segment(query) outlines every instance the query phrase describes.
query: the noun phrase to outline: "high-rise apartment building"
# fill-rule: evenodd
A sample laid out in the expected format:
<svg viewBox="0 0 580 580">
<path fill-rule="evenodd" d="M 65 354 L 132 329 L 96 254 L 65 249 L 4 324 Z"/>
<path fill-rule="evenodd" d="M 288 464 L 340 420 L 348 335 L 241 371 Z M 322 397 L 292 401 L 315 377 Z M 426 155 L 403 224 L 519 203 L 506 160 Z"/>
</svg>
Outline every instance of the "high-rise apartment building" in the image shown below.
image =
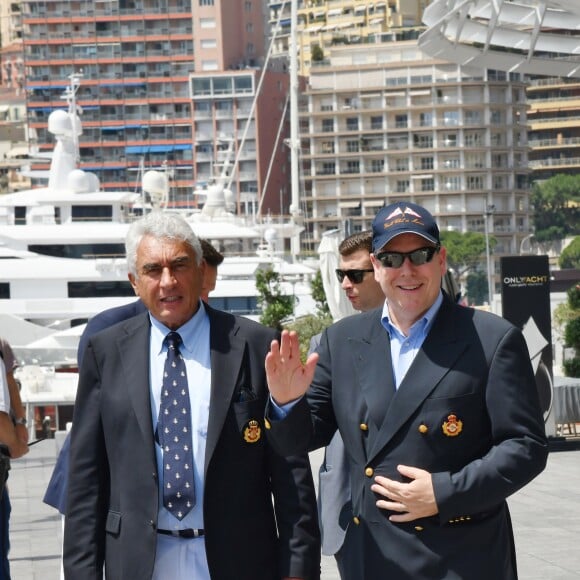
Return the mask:
<svg viewBox="0 0 580 580">
<path fill-rule="evenodd" d="M 332 49 L 329 65 L 312 68 L 300 112 L 300 129 L 304 174 L 306 223 L 315 245 L 325 231 L 340 227 L 347 219 L 355 230 L 368 229 L 379 206 L 395 201 L 411 200 L 428 208 L 437 218 L 442 230 L 484 232 L 489 217 L 489 231 L 497 240 L 494 256 L 518 253 L 520 243 L 530 232 L 529 181 L 525 86 L 519 75 L 464 67 L 427 57 L 413 40 L 364 46 L 352 46 Z"/>
<path fill-rule="evenodd" d="M 338 46 L 363 44 L 392 39 L 393 31 L 397 32 L 399 38 L 409 39 L 417 37 L 420 31 L 422 12 L 429 1 L 423 0 L 298 0 L 296 40 L 300 74 L 307 75 L 311 67 L 326 63 L 331 48 Z M 291 0 L 269 0 L 269 19 L 272 32 L 279 22 L 280 28 L 274 42 L 275 54 L 288 53 L 291 19 Z"/>
<path fill-rule="evenodd" d="M 51 139 L 46 130 L 48 115 L 55 109 L 65 107 L 61 97 L 72 72 L 84 74 L 76 99 L 82 110 L 84 134 L 79 138 L 81 167 L 97 173 L 104 189 L 138 188 L 142 169 L 166 168 L 172 177 L 170 202 L 194 203 L 204 201 L 192 195 L 194 187 L 206 183 L 209 171 L 201 160 L 205 156 L 215 160 L 223 146 L 218 137 L 233 128 L 240 117 L 225 119 L 247 107 L 223 101 L 238 96 L 227 89 L 222 93 L 216 81 L 211 99 L 194 97 L 198 75 L 235 76 L 233 71 L 248 70 L 248 77 L 255 78 L 257 68 L 264 63 L 266 18 L 263 0 L 248 0 L 233 3 L 226 0 L 103 0 L 23 0 L 21 4 L 23 43 L 29 123 L 37 132 L 39 148 L 52 148 Z M 238 198 L 243 189 L 261 194 L 262 182 L 257 178 L 249 185 L 248 174 L 264 175 L 255 168 L 274 145 L 267 132 L 256 130 L 252 154 L 253 170 L 246 167 L 236 171 L 232 189 Z M 266 115 L 274 108 L 282 108 L 286 96 L 277 91 L 270 95 Z M 257 126 L 269 123 L 258 106 L 252 122 Z M 242 90 L 244 98 L 257 86 L 252 79 L 251 89 Z M 207 125 L 209 109 L 216 112 Z M 236 140 L 235 153 L 238 149 L 238 135 L 227 136 Z M 202 141 L 197 140 L 201 132 L 207 137 Z M 283 171 L 282 163 L 273 172 Z"/>
<path fill-rule="evenodd" d="M 532 79 L 527 90 L 528 103 L 529 143 L 531 149 L 529 155 L 533 180 L 544 180 L 558 174 L 580 174 L 580 78 L 557 78 L 546 76 Z"/>
</svg>

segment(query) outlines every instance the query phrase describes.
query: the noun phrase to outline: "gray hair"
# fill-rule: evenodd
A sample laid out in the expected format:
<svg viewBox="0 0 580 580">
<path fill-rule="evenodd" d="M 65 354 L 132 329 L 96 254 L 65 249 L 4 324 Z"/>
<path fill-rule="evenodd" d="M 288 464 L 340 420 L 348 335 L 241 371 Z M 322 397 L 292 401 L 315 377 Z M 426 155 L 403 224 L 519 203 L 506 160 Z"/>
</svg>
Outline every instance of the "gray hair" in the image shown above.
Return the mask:
<svg viewBox="0 0 580 580">
<path fill-rule="evenodd" d="M 137 277 L 137 249 L 143 237 L 148 236 L 158 239 L 167 239 L 185 242 L 193 251 L 196 257 L 197 266 L 201 263 L 203 256 L 200 240 L 195 234 L 186 220 L 181 215 L 155 210 L 142 218 L 132 223 L 126 235 L 125 244 L 128 271 Z"/>
</svg>

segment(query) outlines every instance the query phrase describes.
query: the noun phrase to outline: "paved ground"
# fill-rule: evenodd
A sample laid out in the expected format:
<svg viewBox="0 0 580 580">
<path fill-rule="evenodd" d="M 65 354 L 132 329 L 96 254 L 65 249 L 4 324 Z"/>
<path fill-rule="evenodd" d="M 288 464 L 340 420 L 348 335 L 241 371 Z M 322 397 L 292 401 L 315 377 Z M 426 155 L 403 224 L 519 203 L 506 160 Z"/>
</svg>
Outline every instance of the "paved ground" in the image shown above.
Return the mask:
<svg viewBox="0 0 580 580">
<path fill-rule="evenodd" d="M 520 580 L 567 580 L 580 579 L 580 553 L 575 535 L 579 528 L 580 510 L 580 451 L 565 451 L 551 452 L 546 471 L 527 487 L 516 494 L 509 501 L 514 523 Z M 60 518 L 53 509 L 42 503 L 42 497 L 54 464 L 56 451 L 55 441 L 51 440 L 36 445 L 26 457 L 14 462 L 9 481 L 13 509 L 11 521 L 11 550 L 10 557 L 13 580 L 55 580 L 59 578 L 60 563 L 61 527 Z M 339 580 L 332 558 L 324 558 L 322 580 Z M 313 467 L 317 470 L 321 455 L 319 451 L 312 456 Z"/>
</svg>

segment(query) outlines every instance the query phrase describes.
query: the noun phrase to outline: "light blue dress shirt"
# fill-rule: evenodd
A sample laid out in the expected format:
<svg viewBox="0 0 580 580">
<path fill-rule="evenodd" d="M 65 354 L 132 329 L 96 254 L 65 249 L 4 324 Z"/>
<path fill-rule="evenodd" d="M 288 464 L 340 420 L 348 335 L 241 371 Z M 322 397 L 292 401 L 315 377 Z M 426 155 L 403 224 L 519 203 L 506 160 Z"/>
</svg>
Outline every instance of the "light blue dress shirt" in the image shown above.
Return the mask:
<svg viewBox="0 0 580 580">
<path fill-rule="evenodd" d="M 397 390 L 421 347 L 433 324 L 434 319 L 443 301 L 443 294 L 440 292 L 439 296 L 425 314 L 410 327 L 408 336 L 404 335 L 390 320 L 387 301 L 384 305 L 381 320 L 383 326 L 389 334 L 390 338 L 390 344 L 393 373 L 396 388 Z"/>
<path fill-rule="evenodd" d="M 157 442 L 155 446 L 159 487 L 158 529 L 175 530 L 189 528 L 204 528 L 203 511 L 204 489 L 204 470 L 211 388 L 210 324 L 202 301 L 196 315 L 177 330 L 183 341 L 180 351 L 185 361 L 191 407 L 191 421 L 192 445 L 194 461 L 194 480 L 196 504 L 183 520 L 179 521 L 163 506 L 162 490 L 163 476 L 163 450 Z M 210 579 L 205 554 L 205 542 L 203 537 L 192 539 L 182 539 L 169 536 L 158 535 L 158 541 L 153 579 L 171 578 L 175 580 L 194 578 L 201 580 Z M 163 341 L 170 330 L 150 315 L 151 324 L 150 339 L 150 392 L 151 410 L 154 432 L 157 427 L 164 367 L 167 352 L 167 348 Z"/>
</svg>

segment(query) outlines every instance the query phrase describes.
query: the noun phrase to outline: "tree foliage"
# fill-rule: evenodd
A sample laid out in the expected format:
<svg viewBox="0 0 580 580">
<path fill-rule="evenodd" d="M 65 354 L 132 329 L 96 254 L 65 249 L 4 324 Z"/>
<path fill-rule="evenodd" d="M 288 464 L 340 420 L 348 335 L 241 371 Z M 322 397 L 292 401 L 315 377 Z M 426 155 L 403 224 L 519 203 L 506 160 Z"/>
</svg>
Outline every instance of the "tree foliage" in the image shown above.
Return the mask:
<svg viewBox="0 0 580 580">
<path fill-rule="evenodd" d="M 468 274 L 466 285 L 466 292 L 468 301 L 470 305 L 482 305 L 487 298 L 488 294 L 488 287 L 487 274 L 481 271 L 476 271 Z"/>
<path fill-rule="evenodd" d="M 262 311 L 260 318 L 260 322 L 265 325 L 280 330 L 283 328 L 283 321 L 290 317 L 293 313 L 296 299 L 294 296 L 284 295 L 282 291 L 281 284 L 280 275 L 272 269 L 259 269 L 256 273 L 256 288 L 259 294 L 258 299 L 258 304 Z"/>
<path fill-rule="evenodd" d="M 558 240 L 570 235 L 580 235 L 580 175 L 569 175 L 561 174 L 533 185 L 531 199 L 533 206 L 533 217 L 535 232 L 534 237 L 539 242 Z"/>
<path fill-rule="evenodd" d="M 287 330 L 293 330 L 297 332 L 299 336 L 299 340 L 301 359 L 305 362 L 308 352 L 311 338 L 320 333 L 332 323 L 331 317 L 323 318 L 313 315 L 309 315 L 300 318 L 294 321 L 287 326 Z"/>
<path fill-rule="evenodd" d="M 580 284 L 568 289 L 567 316 L 564 331 L 565 346 L 569 347 L 572 352 L 572 356 L 563 360 L 563 368 L 566 376 L 580 378 Z"/>
<path fill-rule="evenodd" d="M 316 306 L 316 316 L 322 318 L 330 318 L 331 315 L 324 289 L 321 272 L 319 269 L 311 282 L 311 287 L 312 297 Z"/>
<path fill-rule="evenodd" d="M 448 266 L 454 270 L 460 279 L 468 272 L 476 269 L 485 259 L 486 244 L 484 234 L 473 232 L 462 233 L 455 231 L 441 231 L 441 244 L 447 248 L 447 260 Z M 489 236 L 490 252 L 495 246 L 497 241 L 493 236 Z"/>
<path fill-rule="evenodd" d="M 577 236 L 562 252 L 559 258 L 559 264 L 560 268 L 580 268 L 580 236 Z"/>
<path fill-rule="evenodd" d="M 314 62 L 318 62 L 324 60 L 324 54 L 323 50 L 319 44 L 313 44 L 311 47 L 311 61 Z"/>
</svg>

